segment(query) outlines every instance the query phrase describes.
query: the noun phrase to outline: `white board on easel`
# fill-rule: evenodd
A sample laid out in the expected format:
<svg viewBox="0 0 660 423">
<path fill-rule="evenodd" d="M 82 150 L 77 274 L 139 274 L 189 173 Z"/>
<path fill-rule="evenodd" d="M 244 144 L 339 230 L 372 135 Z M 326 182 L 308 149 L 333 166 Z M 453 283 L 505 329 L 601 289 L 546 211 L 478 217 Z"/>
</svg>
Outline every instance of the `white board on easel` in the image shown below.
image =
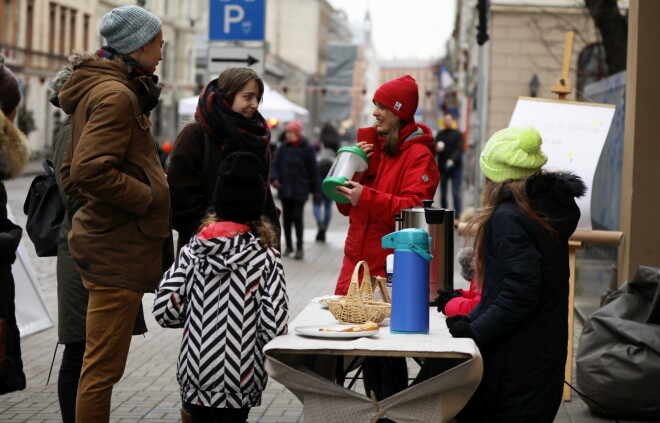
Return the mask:
<svg viewBox="0 0 660 423">
<path fill-rule="evenodd" d="M 587 187 L 587 194 L 576 201 L 582 214 L 577 229 L 591 230 L 591 189 L 597 164 L 605 141 L 610 128 L 615 110 L 615 105 L 523 97 L 519 97 L 508 127 L 533 127 L 539 131 L 543 140 L 542 149 L 548 156 L 548 161 L 543 170 L 552 171 L 571 171 L 582 178 Z"/>
</svg>

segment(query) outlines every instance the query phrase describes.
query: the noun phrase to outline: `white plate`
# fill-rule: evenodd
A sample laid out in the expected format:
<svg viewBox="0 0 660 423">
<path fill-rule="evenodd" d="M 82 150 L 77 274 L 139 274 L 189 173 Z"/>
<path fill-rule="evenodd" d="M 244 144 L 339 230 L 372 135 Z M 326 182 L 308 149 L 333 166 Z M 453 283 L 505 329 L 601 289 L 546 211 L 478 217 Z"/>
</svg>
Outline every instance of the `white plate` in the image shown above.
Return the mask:
<svg viewBox="0 0 660 423">
<path fill-rule="evenodd" d="M 318 329 L 324 329 L 341 330 L 351 326 L 341 325 L 311 325 L 309 326 L 298 326 L 294 328 L 296 333 L 301 335 L 326 338 L 353 338 L 366 337 L 376 335 L 379 331 L 379 329 L 369 331 L 355 332 L 333 332 L 321 331 Z"/>
<path fill-rule="evenodd" d="M 322 296 L 316 297 L 310 300 L 310 302 L 319 304 L 322 307 L 327 309 L 328 307 L 327 303 L 324 301 L 330 300 L 334 300 L 338 299 L 342 297 L 341 295 L 326 295 Z"/>
</svg>

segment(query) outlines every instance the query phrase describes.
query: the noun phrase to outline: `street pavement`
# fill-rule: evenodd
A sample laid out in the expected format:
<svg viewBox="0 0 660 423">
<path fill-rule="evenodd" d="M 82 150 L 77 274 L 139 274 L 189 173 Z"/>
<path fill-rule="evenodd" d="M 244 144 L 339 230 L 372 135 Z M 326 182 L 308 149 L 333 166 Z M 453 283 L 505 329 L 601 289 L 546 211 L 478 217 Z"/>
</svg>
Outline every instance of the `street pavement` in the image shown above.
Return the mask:
<svg viewBox="0 0 660 423">
<path fill-rule="evenodd" d="M 146 335 L 133 338 L 124 377 L 114 388 L 112 404 L 111 422 L 180 422 L 180 399 L 175 373 L 181 333 L 181 329 L 166 329 L 159 327 L 150 313 L 153 294 L 146 294 L 143 303 L 148 329 Z M 23 358 L 28 387 L 24 390 L 0 396 L 0 423 L 11 422 L 52 423 L 61 421 L 57 393 L 57 377 L 63 347 L 56 349 L 57 335 L 57 318 L 55 258 L 38 258 L 28 237 L 24 235 L 23 245 L 30 258 L 47 307 L 54 321 L 54 326 L 22 338 Z M 305 212 L 305 255 L 303 260 L 283 258 L 290 304 L 291 321 L 313 297 L 334 293 L 334 287 L 342 259 L 343 244 L 348 224 L 347 219 L 334 211 L 326 243 L 315 243 L 316 226 L 311 210 L 311 202 L 307 202 Z M 304 421 L 302 405 L 295 396 L 271 378 L 263 394 L 261 406 L 251 409 L 249 423 L 295 423 Z M 40 163 L 32 162 L 22 177 L 6 182 L 10 206 L 17 224 L 24 227 L 25 219 L 22 209 L 24 199 L 34 173 L 39 171 Z M 613 421 L 595 417 L 577 395 L 573 394 L 573 401 L 563 403 L 554 422 L 562 423 L 605 423 Z M 580 320 L 576 319 L 574 344 L 577 349 L 581 327 Z M 458 273 L 455 278 L 457 288 L 464 283 Z M 457 237 L 455 244 L 457 249 L 464 245 Z"/>
</svg>

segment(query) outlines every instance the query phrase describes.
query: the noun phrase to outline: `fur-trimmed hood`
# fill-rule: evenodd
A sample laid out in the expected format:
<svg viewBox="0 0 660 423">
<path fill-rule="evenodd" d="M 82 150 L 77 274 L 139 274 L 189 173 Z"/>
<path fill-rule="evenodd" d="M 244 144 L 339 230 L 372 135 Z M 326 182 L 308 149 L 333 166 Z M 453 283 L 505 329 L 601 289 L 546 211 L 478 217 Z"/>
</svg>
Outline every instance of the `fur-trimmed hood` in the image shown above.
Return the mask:
<svg viewBox="0 0 660 423">
<path fill-rule="evenodd" d="M 29 143 L 26 136 L 0 111 L 0 181 L 11 179 L 17 177 L 21 172 L 27 163 L 30 156 Z"/>
<path fill-rule="evenodd" d="M 61 88 L 58 96 L 59 104 L 63 111 L 68 114 L 73 114 L 77 106 L 92 88 L 105 81 L 115 81 L 124 85 L 136 94 L 146 114 L 158 104 L 158 97 L 160 93 L 160 87 L 156 85 L 150 76 L 129 76 L 133 70 L 133 66 L 123 60 L 120 56 L 116 56 L 111 59 L 107 59 L 90 52 L 77 52 L 68 58 L 74 71 Z"/>
<path fill-rule="evenodd" d="M 58 96 L 60 106 L 65 113 L 72 114 L 75 110 L 78 104 L 87 94 L 90 90 L 101 82 L 111 80 L 117 81 L 127 86 L 131 91 L 135 91 L 135 86 L 129 79 L 127 66 L 119 59 L 110 60 L 96 56 L 95 54 L 87 52 L 77 52 L 68 58 L 74 71 L 73 72 L 61 89 Z"/>
<path fill-rule="evenodd" d="M 526 184 L 526 192 L 533 208 L 549 219 L 549 223 L 558 233 L 568 237 L 574 231 L 580 216 L 580 212 L 574 199 L 585 195 L 587 188 L 582 179 L 578 176 L 569 172 L 542 172 L 528 178 Z M 512 194 L 505 189 L 502 193 L 502 201 L 512 201 Z"/>
</svg>

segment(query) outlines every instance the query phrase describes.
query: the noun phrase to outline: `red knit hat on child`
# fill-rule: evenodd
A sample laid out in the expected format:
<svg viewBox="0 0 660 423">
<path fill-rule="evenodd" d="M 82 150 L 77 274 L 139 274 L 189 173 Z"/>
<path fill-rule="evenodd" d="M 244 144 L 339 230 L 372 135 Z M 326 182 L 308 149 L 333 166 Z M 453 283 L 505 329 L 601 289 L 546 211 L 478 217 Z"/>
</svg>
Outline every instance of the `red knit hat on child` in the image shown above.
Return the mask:
<svg viewBox="0 0 660 423">
<path fill-rule="evenodd" d="M 414 115 L 417 109 L 419 96 L 418 91 L 418 86 L 413 78 L 409 75 L 405 75 L 385 83 L 378 88 L 374 94 L 373 101 L 378 102 L 398 116 L 405 122 L 409 122 L 414 120 Z"/>
<path fill-rule="evenodd" d="M 302 132 L 303 128 L 302 122 L 298 120 L 293 120 L 295 121 L 291 121 L 286 127 L 285 130 L 294 133 L 299 137 L 301 137 Z"/>
</svg>

